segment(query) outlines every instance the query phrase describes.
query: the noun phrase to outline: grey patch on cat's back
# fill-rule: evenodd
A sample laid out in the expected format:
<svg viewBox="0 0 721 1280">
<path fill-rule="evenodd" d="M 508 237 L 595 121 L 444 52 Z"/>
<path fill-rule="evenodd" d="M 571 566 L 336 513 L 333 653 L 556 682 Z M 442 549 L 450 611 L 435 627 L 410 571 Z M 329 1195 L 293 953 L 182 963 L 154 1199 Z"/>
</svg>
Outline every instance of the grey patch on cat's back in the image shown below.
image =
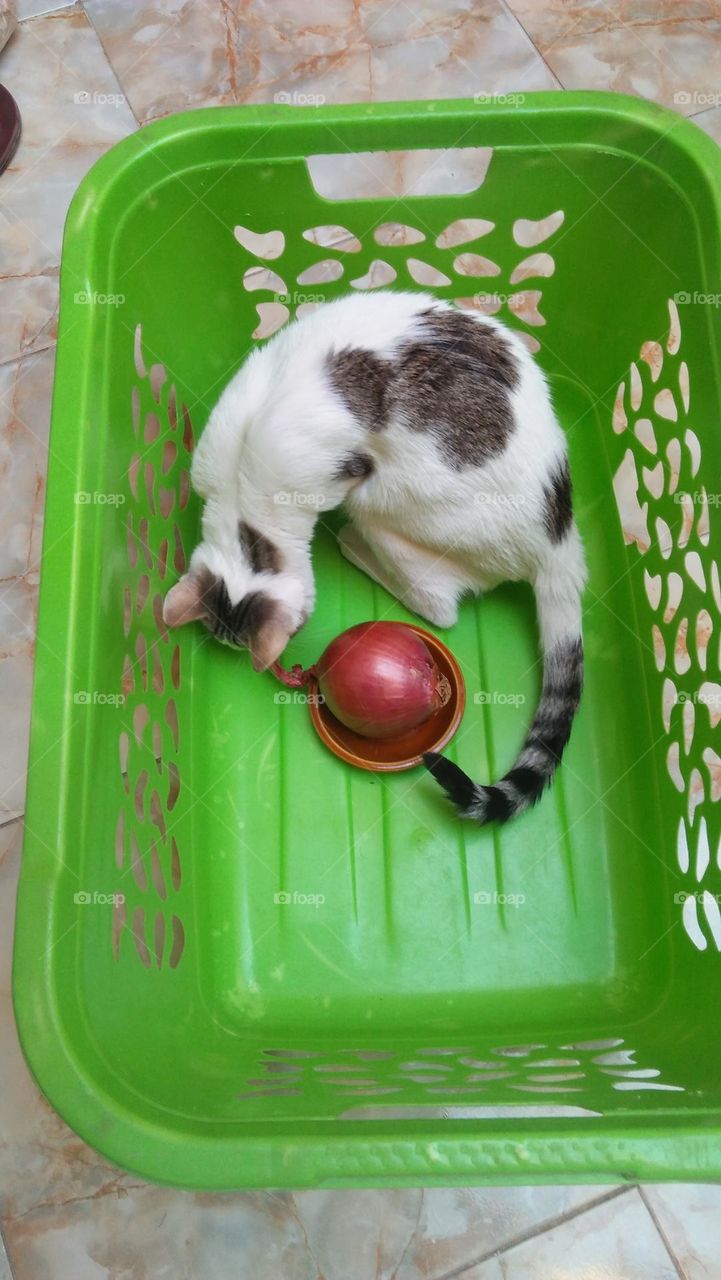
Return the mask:
<svg viewBox="0 0 721 1280">
<path fill-rule="evenodd" d="M 279 548 L 269 539 L 244 521 L 240 521 L 238 527 L 239 538 L 242 550 L 248 559 L 254 573 L 277 573 L 281 571 L 282 565 L 282 558 Z"/>
<path fill-rule="evenodd" d="M 370 350 L 348 347 L 327 356 L 326 365 L 332 386 L 344 401 L 347 407 L 366 428 L 372 431 L 381 430 L 387 423 L 387 393 L 394 376 L 394 366 Z"/>
<path fill-rule="evenodd" d="M 430 308 L 420 315 L 417 335 L 399 347 L 395 379 L 388 397 L 392 407 L 400 412 L 410 428 L 431 431 L 453 469 L 481 465 L 504 451 L 515 424 L 509 395 L 519 383 L 518 361 L 508 341 L 498 330 L 460 311 Z"/>
<path fill-rule="evenodd" d="M 333 479 L 367 479 L 375 470 L 373 459 L 368 455 L 358 451 L 350 454 L 340 463 L 334 474 Z"/>
<path fill-rule="evenodd" d="M 544 486 L 544 524 L 551 542 L 557 544 L 565 537 L 572 523 L 572 485 L 567 458 L 562 458 Z"/>
<path fill-rule="evenodd" d="M 466 466 L 477 466 L 502 453 L 515 426 L 510 394 L 519 383 L 518 361 L 505 336 L 494 327 L 460 311 L 431 307 L 417 316 L 415 336 L 400 343 L 392 359 L 385 359 L 370 350 L 348 347 L 329 356 L 326 365 L 331 384 L 360 423 L 369 431 L 382 431 L 393 417 L 401 418 L 410 429 L 432 432 L 449 465 L 458 471 Z"/>
<path fill-rule="evenodd" d="M 504 334 L 491 325 L 462 311 L 431 308 L 422 314 L 424 334 L 439 349 L 451 355 L 476 360 L 485 366 L 488 373 L 510 391 L 518 385 L 519 375 L 517 359 Z"/>
</svg>

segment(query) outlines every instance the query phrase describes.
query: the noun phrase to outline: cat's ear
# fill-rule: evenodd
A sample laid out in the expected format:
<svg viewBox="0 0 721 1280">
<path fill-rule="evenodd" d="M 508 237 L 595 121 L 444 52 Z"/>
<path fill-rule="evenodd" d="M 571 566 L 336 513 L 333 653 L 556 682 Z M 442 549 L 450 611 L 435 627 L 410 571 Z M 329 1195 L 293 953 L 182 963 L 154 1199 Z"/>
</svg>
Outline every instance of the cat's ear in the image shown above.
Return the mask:
<svg viewBox="0 0 721 1280">
<path fill-rule="evenodd" d="M 171 629 L 206 616 L 207 611 L 203 596 L 204 585 L 201 579 L 191 574 L 186 574 L 172 587 L 166 596 L 163 605 L 163 622 Z"/>
<path fill-rule="evenodd" d="M 249 646 L 253 668 L 258 672 L 266 669 L 281 656 L 289 641 L 294 630 L 292 620 L 286 608 L 279 603 L 273 602 L 272 610 L 249 639 Z"/>
</svg>

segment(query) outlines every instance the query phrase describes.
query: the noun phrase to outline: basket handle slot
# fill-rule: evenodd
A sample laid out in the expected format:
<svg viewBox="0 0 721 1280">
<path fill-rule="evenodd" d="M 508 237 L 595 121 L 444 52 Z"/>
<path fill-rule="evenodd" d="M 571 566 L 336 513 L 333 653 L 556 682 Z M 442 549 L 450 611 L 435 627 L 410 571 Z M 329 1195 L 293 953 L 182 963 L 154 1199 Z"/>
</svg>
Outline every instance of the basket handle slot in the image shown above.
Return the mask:
<svg viewBox="0 0 721 1280">
<path fill-rule="evenodd" d="M 310 155 L 305 158 L 310 180 L 317 195 L 331 201 L 401 197 L 452 195 L 466 195 L 478 190 L 485 180 L 492 154 L 491 147 L 455 147 L 451 148 L 388 151 L 348 152 Z"/>
</svg>

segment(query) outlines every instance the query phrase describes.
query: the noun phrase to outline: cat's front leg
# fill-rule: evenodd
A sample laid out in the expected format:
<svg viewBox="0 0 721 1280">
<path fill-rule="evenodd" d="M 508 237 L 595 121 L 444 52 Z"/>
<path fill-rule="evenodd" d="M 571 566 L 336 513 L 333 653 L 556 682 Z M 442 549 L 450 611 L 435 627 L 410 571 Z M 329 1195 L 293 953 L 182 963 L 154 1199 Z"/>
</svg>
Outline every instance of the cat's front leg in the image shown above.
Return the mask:
<svg viewBox="0 0 721 1280">
<path fill-rule="evenodd" d="M 380 562 L 375 552 L 353 525 L 347 524 L 340 531 L 338 535 L 338 542 L 341 552 L 349 562 L 355 565 L 392 594 L 398 596 L 402 585 Z"/>
<path fill-rule="evenodd" d="M 443 557 L 397 535 L 385 532 L 365 537 L 351 524 L 343 527 L 338 536 L 339 546 L 344 557 L 377 582 L 409 609 L 436 626 L 447 627 L 454 625 L 457 619 L 457 600 L 460 593 L 459 585 L 443 566 Z"/>
</svg>

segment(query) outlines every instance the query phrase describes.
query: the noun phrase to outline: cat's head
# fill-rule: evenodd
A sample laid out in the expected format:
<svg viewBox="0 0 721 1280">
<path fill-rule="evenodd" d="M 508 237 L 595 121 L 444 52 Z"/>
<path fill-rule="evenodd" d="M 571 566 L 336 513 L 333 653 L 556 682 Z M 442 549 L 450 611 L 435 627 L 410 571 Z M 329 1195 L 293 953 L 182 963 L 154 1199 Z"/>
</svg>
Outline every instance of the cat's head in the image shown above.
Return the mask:
<svg viewBox="0 0 721 1280">
<path fill-rule="evenodd" d="M 242 521 L 238 527 L 237 546 L 223 548 L 204 541 L 193 551 L 187 573 L 169 590 L 164 602 L 162 619 L 169 628 L 200 619 L 212 634 L 223 643 L 249 650 L 254 668 L 263 671 L 279 658 L 291 637 L 308 617 L 309 607 L 302 582 L 285 568 L 281 551 L 276 545 Z"/>
</svg>

